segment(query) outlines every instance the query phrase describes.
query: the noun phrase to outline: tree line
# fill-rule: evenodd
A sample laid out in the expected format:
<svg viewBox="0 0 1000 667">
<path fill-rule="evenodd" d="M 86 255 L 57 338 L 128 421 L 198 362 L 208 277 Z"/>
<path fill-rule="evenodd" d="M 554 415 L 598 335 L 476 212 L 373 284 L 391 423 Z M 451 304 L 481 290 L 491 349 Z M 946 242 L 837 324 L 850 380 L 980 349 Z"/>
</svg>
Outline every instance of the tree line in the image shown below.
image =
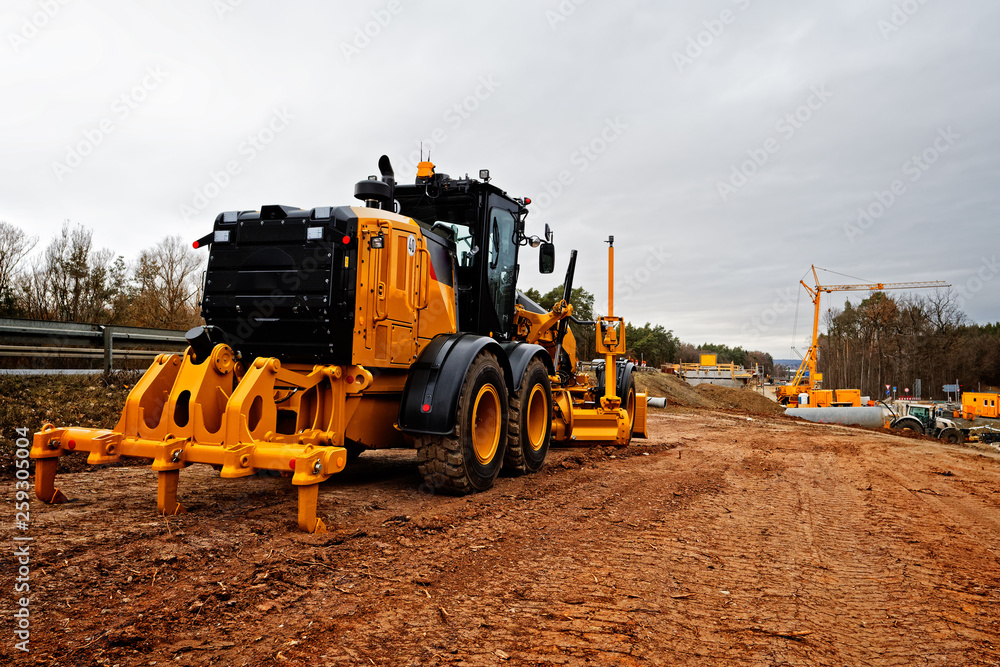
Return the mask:
<svg viewBox="0 0 1000 667">
<path fill-rule="evenodd" d="M 46 320 L 69 321 L 158 328 L 185 329 L 200 323 L 199 297 L 201 270 L 205 258 L 194 251 L 179 235 L 169 236 L 141 251 L 131 261 L 107 248 L 94 248 L 92 230 L 82 225 L 66 222 L 44 248 L 33 254 L 39 240 L 16 225 L 0 220 L 0 316 Z"/>
<path fill-rule="evenodd" d="M 885 385 L 897 386 L 897 395 L 914 394 L 918 378 L 923 398 L 945 398 L 944 385 L 959 383 L 963 392 L 1000 388 L 1000 323 L 978 324 L 970 322 L 959 306 L 959 297 L 952 290 L 891 297 L 884 292 L 874 292 L 856 306 L 847 301 L 842 309 L 832 309 L 826 313 L 826 333 L 819 335 L 818 371 L 823 374 L 823 388 L 855 388 L 874 398 L 885 396 Z M 699 345 L 683 342 L 662 325 L 648 322 L 641 326 L 626 321 L 626 343 L 631 357 L 653 366 L 669 363 L 698 363 L 702 353 L 715 353 L 719 363 L 733 363 L 749 368 L 759 363 L 764 374 L 774 377 L 777 370 L 771 355 L 762 351 L 709 343 Z M 579 319 L 594 320 L 594 296 L 581 286 L 573 289 L 574 314 Z M 571 325 L 578 344 L 578 358 L 585 360 L 596 357 L 593 328 Z M 562 287 L 558 286 L 544 294 L 531 288 L 524 293 L 548 309 L 562 297 Z"/>
<path fill-rule="evenodd" d="M 848 301 L 842 309 L 831 309 L 826 315 L 827 333 L 820 336 L 818 370 L 823 373 L 823 387 L 828 388 L 858 388 L 874 398 L 885 396 L 885 385 L 898 386 L 897 395 L 905 395 L 904 389 L 914 396 L 916 380 L 920 379 L 923 398 L 944 398 L 943 385 L 959 382 L 964 392 L 1000 386 L 1000 323 L 981 325 L 969 322 L 959 306 L 957 295 L 951 291 L 939 291 L 932 294 L 891 297 L 884 292 L 874 292 L 855 306 Z"/>
</svg>

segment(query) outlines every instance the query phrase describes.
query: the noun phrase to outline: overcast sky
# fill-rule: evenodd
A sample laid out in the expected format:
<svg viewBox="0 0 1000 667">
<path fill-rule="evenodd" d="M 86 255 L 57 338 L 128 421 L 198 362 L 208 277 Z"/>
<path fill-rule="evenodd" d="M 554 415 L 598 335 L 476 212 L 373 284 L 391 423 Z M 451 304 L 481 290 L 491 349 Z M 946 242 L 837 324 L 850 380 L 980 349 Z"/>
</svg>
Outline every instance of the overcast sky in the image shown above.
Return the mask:
<svg viewBox="0 0 1000 667">
<path fill-rule="evenodd" d="M 677 2 L 513 1 L 501 3 L 384 1 L 350 3 L 247 0 L 5 0 L 0 7 L 0 218 L 40 235 L 43 246 L 67 219 L 94 228 L 94 243 L 129 258 L 171 232 L 192 240 L 208 232 L 217 212 L 280 203 L 303 207 L 353 204 L 353 183 L 375 172 L 379 155 L 389 154 L 401 181 L 413 178 L 413 155 L 422 140 L 440 170 L 454 175 L 489 168 L 495 185 L 534 200 L 528 233 L 539 233 L 546 222 L 556 231 L 557 275 L 538 276 L 534 250 L 523 255 L 522 287 L 550 288 L 561 281 L 571 247 L 580 250 L 576 283 L 594 292 L 602 312 L 607 298 L 606 236 L 615 235 L 618 316 L 662 324 L 685 341 L 727 343 L 786 357 L 808 345 L 810 307 L 797 282 L 813 264 L 871 281 L 947 280 L 961 292 L 963 309 L 974 322 L 1000 321 L 997 217 L 1000 168 L 1000 4 L 984 0 L 692 1 Z M 838 293 L 823 305 L 842 306 L 847 293 Z"/>
</svg>

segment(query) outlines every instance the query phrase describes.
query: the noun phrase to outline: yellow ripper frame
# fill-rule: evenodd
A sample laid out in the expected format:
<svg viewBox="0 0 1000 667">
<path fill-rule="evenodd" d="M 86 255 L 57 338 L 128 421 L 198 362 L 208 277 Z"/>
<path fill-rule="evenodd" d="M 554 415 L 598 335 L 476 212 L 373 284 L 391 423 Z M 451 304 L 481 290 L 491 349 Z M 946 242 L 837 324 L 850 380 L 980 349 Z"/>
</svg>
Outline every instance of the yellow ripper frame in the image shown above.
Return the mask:
<svg viewBox="0 0 1000 667">
<path fill-rule="evenodd" d="M 158 511 L 169 515 L 185 511 L 177 499 L 178 471 L 197 462 L 218 468 L 223 478 L 245 477 L 266 469 L 292 475 L 292 484 L 298 487 L 298 526 L 306 532 L 325 532 L 325 525 L 316 515 L 318 484 L 344 469 L 348 455 L 344 443 L 346 403 L 348 396 L 359 394 L 374 381 L 370 371 L 359 366 L 284 366 L 275 358 L 257 358 L 245 373 L 235 360 L 232 349 L 220 343 L 206 360 L 196 359 L 190 347 L 182 358 L 175 354 L 160 355 L 129 394 L 122 416 L 115 429 L 57 428 L 48 423 L 34 437 L 31 455 L 36 461 L 36 497 L 47 503 L 66 503 L 67 497 L 54 486 L 60 456 L 74 452 L 88 451 L 88 464 L 114 463 L 127 456 L 152 459 L 152 469 L 158 472 Z"/>
</svg>

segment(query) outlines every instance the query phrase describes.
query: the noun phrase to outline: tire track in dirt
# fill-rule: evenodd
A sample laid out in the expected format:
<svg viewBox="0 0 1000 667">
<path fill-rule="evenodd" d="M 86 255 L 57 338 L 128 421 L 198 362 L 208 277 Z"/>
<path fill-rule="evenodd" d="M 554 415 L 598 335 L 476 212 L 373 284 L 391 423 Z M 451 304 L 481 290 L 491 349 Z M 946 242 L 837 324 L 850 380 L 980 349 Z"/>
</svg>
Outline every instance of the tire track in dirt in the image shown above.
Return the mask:
<svg viewBox="0 0 1000 667">
<path fill-rule="evenodd" d="M 38 601 L 32 658 L 39 664 L 374 664 L 745 665 L 833 665 L 996 664 L 1000 659 L 1000 578 L 996 556 L 1000 541 L 989 523 L 1000 515 L 1000 466 L 974 453 L 880 433 L 802 425 L 790 420 L 701 411 L 651 415 L 651 447 L 557 450 L 539 475 L 499 480 L 493 491 L 461 499 L 421 494 L 409 454 L 367 456 L 321 491 L 320 505 L 332 533 L 313 537 L 293 532 L 295 496 L 285 480 L 218 480 L 208 470 L 182 472 L 182 493 L 196 513 L 167 520 L 155 517 L 155 478 L 148 471 L 118 469 L 78 475 L 66 481 L 88 500 L 75 506 L 37 507 Z"/>
</svg>

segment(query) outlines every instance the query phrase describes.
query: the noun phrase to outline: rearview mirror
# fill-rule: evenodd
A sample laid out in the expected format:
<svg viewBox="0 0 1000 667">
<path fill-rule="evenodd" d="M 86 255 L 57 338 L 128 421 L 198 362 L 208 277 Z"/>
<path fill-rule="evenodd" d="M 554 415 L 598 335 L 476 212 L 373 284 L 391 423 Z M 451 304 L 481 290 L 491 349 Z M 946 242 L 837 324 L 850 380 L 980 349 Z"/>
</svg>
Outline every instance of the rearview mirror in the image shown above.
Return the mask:
<svg viewBox="0 0 1000 667">
<path fill-rule="evenodd" d="M 549 274 L 554 271 L 555 263 L 555 248 L 553 243 L 549 242 L 542 242 L 539 248 L 539 272 L 543 274 Z"/>
</svg>

